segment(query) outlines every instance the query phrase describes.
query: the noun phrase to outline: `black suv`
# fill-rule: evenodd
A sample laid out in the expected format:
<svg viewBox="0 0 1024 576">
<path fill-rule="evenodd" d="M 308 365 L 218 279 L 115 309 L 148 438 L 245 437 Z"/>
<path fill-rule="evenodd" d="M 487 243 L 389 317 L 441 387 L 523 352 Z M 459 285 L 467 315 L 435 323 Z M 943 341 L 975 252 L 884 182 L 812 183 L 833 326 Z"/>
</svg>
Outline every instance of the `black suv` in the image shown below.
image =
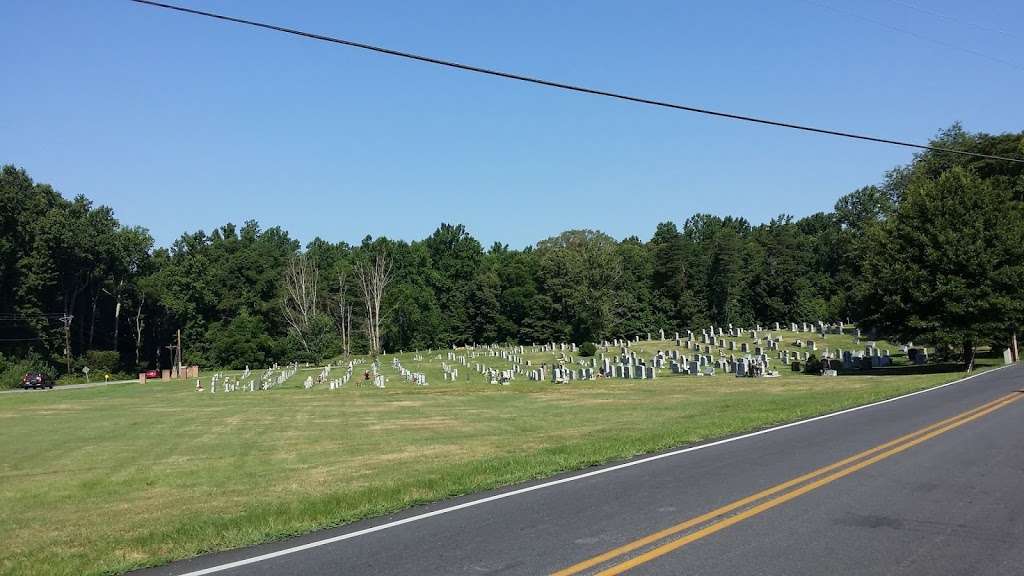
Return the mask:
<svg viewBox="0 0 1024 576">
<path fill-rule="evenodd" d="M 24 375 L 22 379 L 21 386 L 26 389 L 31 388 L 54 388 L 54 382 L 52 378 L 46 374 L 41 372 L 29 372 Z"/>
</svg>

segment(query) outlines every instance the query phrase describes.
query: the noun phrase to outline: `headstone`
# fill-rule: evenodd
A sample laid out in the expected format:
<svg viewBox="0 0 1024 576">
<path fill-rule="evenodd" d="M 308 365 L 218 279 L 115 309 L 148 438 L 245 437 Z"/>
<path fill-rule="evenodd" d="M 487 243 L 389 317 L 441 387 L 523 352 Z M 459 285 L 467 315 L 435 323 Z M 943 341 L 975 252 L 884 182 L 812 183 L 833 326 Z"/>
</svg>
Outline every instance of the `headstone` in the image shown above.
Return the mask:
<svg viewBox="0 0 1024 576">
<path fill-rule="evenodd" d="M 745 359 L 741 359 L 735 366 L 735 375 L 738 377 L 746 377 L 748 368 L 748 363 Z"/>
</svg>

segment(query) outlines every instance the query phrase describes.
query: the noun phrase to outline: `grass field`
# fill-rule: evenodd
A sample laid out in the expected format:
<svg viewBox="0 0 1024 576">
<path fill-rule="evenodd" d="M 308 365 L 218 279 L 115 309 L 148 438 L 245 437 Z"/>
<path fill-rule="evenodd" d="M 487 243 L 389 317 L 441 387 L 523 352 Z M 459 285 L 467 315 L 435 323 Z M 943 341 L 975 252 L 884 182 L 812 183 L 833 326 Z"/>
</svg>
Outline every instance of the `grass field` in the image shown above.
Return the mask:
<svg viewBox="0 0 1024 576">
<path fill-rule="evenodd" d="M 411 352 L 399 356 L 407 368 L 426 371 L 431 385 L 421 388 L 400 380 L 387 359 L 381 363 L 389 381 L 385 390 L 350 383 L 341 390 L 301 389 L 301 380 L 314 371 L 300 372 L 283 387 L 266 392 L 196 393 L 191 382 L 114 385 L 100 388 L 0 396 L 0 574 L 86 574 L 115 573 L 210 551 L 245 545 L 383 514 L 413 505 L 526 480 L 647 452 L 743 432 L 890 397 L 958 378 L 958 373 L 816 377 L 784 372 L 779 379 L 668 376 L 664 369 L 654 381 L 626 380 L 581 381 L 563 385 L 516 380 L 511 386 L 492 386 L 463 366 L 457 383 L 442 383 L 435 351 L 416 363 Z M 646 342 L 633 346 L 649 353 L 672 343 Z M 552 354 L 530 354 L 534 364 L 552 360 Z M 473 359 L 500 369 L 500 358 Z M 832 336 L 832 347 L 853 348 Z"/>
</svg>

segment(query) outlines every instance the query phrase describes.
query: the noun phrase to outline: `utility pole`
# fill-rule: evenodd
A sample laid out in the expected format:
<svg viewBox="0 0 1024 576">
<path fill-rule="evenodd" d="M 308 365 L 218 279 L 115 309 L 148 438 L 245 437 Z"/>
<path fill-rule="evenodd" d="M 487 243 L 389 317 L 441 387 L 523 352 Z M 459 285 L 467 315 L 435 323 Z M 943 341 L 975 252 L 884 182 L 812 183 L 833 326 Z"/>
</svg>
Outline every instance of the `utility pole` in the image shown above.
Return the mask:
<svg viewBox="0 0 1024 576">
<path fill-rule="evenodd" d="M 175 375 L 173 374 L 176 360 L 176 345 L 172 344 L 164 347 L 168 349 L 168 357 L 170 364 L 169 373 L 170 371 L 172 379 Z"/>
<path fill-rule="evenodd" d="M 169 359 L 171 363 L 171 370 L 172 378 L 180 378 L 181 376 L 182 359 L 181 346 L 181 333 L 179 328 L 176 333 L 177 344 L 173 344 L 165 346 L 169 351 Z"/>
<path fill-rule="evenodd" d="M 73 317 L 74 316 L 66 313 L 60 318 L 64 326 L 65 340 L 66 372 L 70 377 L 71 371 L 70 339 L 70 328 Z"/>
</svg>

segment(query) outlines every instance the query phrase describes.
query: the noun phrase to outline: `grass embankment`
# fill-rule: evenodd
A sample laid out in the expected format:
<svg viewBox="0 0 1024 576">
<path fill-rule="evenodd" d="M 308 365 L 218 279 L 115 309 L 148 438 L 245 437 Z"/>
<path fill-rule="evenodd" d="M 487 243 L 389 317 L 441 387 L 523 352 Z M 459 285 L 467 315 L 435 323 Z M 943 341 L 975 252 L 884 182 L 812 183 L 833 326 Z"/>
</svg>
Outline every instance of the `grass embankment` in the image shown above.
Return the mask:
<svg viewBox="0 0 1024 576">
<path fill-rule="evenodd" d="M 349 383 L 343 390 L 301 389 L 300 380 L 315 372 L 299 372 L 284 388 L 254 393 L 195 393 L 190 382 L 115 385 L 67 392 L 8 395 L 0 399 L 0 543 L 0 574 L 89 574 L 117 572 L 211 551 L 245 545 L 378 515 L 414 505 L 675 446 L 743 432 L 890 397 L 958 378 L 959 373 L 825 378 L 785 373 L 778 379 L 739 379 L 732 376 L 659 378 L 653 381 L 606 380 L 557 385 L 519 380 L 507 387 L 485 385 L 477 374 L 456 383 L 442 383 L 435 352 L 416 363 L 411 353 L 400 356 L 407 368 L 427 368 L 431 385 L 421 388 L 400 380 L 385 360 L 386 390 Z M 471 359 L 500 368 L 499 358 Z M 530 355 L 536 364 L 552 355 Z"/>
</svg>

